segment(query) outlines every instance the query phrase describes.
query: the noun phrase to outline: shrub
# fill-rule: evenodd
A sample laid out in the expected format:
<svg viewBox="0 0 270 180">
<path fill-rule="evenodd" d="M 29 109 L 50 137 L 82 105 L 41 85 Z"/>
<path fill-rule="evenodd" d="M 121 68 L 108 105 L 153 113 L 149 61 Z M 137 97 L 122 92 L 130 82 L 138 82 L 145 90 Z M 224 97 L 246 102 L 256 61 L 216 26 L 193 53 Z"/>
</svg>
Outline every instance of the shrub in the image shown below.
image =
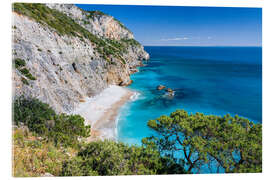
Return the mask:
<svg viewBox="0 0 270 180">
<path fill-rule="evenodd" d="M 15 61 L 15 67 L 18 68 L 22 67 L 26 65 L 25 60 L 18 58 L 16 58 Z"/>
<path fill-rule="evenodd" d="M 54 110 L 47 104 L 43 103 L 37 99 L 20 97 L 15 100 L 13 105 L 14 109 L 14 123 L 18 125 L 21 122 L 27 126 L 29 130 L 47 138 L 52 141 L 57 145 L 70 146 L 76 147 L 79 142 L 79 138 L 85 138 L 90 136 L 90 126 L 84 126 L 84 118 L 78 115 L 73 115 L 59 114 L 61 115 L 56 114 Z"/>
<path fill-rule="evenodd" d="M 27 68 L 22 68 L 18 70 L 20 71 L 20 72 L 29 79 L 32 80 L 36 80 L 36 79 L 30 72 Z"/>
<path fill-rule="evenodd" d="M 53 143 L 44 141 L 39 138 L 35 136 L 30 132 L 29 134 L 23 127 L 18 129 L 14 129 L 13 134 L 13 167 L 12 165 L 13 171 L 13 176 L 18 177 L 31 177 L 40 176 L 47 172 L 55 176 L 59 176 L 62 169 L 62 164 L 65 160 L 72 158 L 67 154 L 73 154 L 74 149 L 65 149 L 66 153 L 61 149 L 55 147 Z"/>
<path fill-rule="evenodd" d="M 78 138 L 84 137 L 85 138 L 90 136 L 90 126 L 85 126 L 84 123 L 84 118 L 79 115 L 71 115 L 62 114 L 58 115 L 55 121 L 55 125 L 53 126 L 52 130 L 49 134 L 49 137 L 54 140 L 54 141 L 56 145 L 61 144 L 65 146 L 69 146 L 76 147 L 78 144 Z"/>
<path fill-rule="evenodd" d="M 28 80 L 23 77 L 21 77 L 21 81 L 24 83 L 22 84 L 29 85 L 29 82 L 27 81 Z"/>
<path fill-rule="evenodd" d="M 107 140 L 103 141 L 99 141 L 89 143 L 83 150 L 79 151 L 77 157 L 71 160 L 64 162 L 61 175 L 66 176 L 79 176 L 102 175 L 133 175 L 146 174 L 169 173 L 165 170 L 168 166 L 163 166 L 166 161 L 164 157 L 163 159 L 158 152 L 154 149 L 148 146 L 143 147 L 131 146 L 125 145 L 125 144 Z M 164 171 L 160 170 L 164 167 Z"/>
</svg>

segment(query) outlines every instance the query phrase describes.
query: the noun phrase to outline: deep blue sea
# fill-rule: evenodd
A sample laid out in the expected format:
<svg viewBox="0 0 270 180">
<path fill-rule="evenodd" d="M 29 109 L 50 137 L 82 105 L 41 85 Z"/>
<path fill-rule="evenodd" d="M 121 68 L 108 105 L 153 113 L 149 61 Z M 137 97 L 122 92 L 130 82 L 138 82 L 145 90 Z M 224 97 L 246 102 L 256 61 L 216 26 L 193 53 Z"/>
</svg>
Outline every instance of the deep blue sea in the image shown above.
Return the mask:
<svg viewBox="0 0 270 180">
<path fill-rule="evenodd" d="M 153 133 L 147 126 L 147 121 L 158 117 L 162 115 L 168 115 L 177 109 L 183 109 L 191 113 L 200 112 L 207 114 L 222 115 L 229 113 L 233 115 L 237 114 L 258 123 L 262 123 L 262 48 L 258 47 L 145 47 L 145 49 L 150 55 L 149 61 L 145 62 L 145 66 L 138 68 L 140 72 L 132 75 L 133 84 L 128 87 L 139 94 L 137 99 L 123 106 L 118 117 L 117 135 L 118 140 L 126 143 L 135 144 L 140 144 L 142 138 L 149 136 Z M 161 84 L 176 91 L 174 97 L 170 98 L 160 91 L 156 90 L 156 87 Z"/>
</svg>

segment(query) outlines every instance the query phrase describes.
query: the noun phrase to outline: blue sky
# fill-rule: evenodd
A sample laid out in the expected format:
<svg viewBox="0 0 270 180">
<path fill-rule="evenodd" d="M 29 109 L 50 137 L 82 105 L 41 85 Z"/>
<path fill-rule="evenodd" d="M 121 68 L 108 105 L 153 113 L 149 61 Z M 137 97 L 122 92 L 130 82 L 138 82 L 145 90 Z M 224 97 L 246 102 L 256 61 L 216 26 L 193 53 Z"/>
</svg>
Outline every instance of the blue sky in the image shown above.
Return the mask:
<svg viewBox="0 0 270 180">
<path fill-rule="evenodd" d="M 170 6 L 135 6 L 113 5 L 87 5 L 77 4 L 77 6 L 85 10 L 99 10 L 114 17 L 119 20 L 134 33 L 135 39 L 142 43 L 144 45 L 169 46 L 261 46 L 262 42 L 262 9 L 258 8 L 239 8 L 217 7 L 192 7 Z"/>
</svg>

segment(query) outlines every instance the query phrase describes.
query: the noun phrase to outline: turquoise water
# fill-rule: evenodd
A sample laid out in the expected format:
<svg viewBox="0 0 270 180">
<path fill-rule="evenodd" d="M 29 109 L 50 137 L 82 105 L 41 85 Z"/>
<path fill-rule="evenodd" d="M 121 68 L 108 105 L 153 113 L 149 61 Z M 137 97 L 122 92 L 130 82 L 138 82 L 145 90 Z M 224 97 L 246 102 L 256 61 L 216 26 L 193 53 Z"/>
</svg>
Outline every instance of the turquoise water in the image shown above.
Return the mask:
<svg viewBox="0 0 270 180">
<path fill-rule="evenodd" d="M 140 72 L 132 75 L 133 84 L 128 87 L 139 94 L 137 99 L 128 103 L 122 108 L 118 118 L 117 135 L 118 140 L 124 142 L 132 144 L 140 144 L 142 138 L 149 136 L 154 133 L 147 127 L 147 121 L 158 117 L 165 114 L 168 115 L 177 109 L 184 109 L 190 112 L 202 112 L 206 114 L 224 115 L 228 113 L 235 114 L 245 117 L 257 123 L 262 123 L 262 49 L 259 47 L 145 47 L 145 49 L 150 55 L 150 60 L 144 64 L 147 65 L 139 68 Z M 174 98 L 170 98 L 160 91 L 156 90 L 156 87 L 161 84 L 171 88 L 176 91 Z"/>
</svg>

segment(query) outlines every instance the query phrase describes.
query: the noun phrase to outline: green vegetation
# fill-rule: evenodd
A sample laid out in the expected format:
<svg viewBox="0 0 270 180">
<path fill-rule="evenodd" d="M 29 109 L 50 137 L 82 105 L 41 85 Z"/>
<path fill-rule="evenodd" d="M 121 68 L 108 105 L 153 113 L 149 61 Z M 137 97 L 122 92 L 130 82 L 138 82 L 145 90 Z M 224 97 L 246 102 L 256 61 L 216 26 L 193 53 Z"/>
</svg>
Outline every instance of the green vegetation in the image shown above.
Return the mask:
<svg viewBox="0 0 270 180">
<path fill-rule="evenodd" d="M 27 81 L 28 80 L 23 77 L 21 77 L 21 81 L 24 83 L 22 84 L 29 85 L 29 82 Z"/>
<path fill-rule="evenodd" d="M 25 60 L 18 58 L 16 58 L 15 61 L 15 67 L 18 68 L 22 67 L 26 65 Z"/>
<path fill-rule="evenodd" d="M 29 3 L 14 3 L 13 6 L 14 11 L 18 13 L 29 17 L 42 24 L 45 24 L 56 31 L 59 35 L 63 35 L 74 36 L 79 37 L 84 42 L 84 38 L 89 40 L 96 45 L 97 50 L 101 57 L 109 59 L 111 55 L 112 56 L 119 59 L 123 62 L 122 54 L 126 52 L 127 45 L 133 45 L 137 46 L 140 45 L 136 40 L 132 39 L 124 39 L 120 41 L 106 39 L 106 40 L 101 39 L 94 35 L 84 28 L 78 24 L 71 18 L 60 12 L 56 10 L 48 8 L 46 5 L 42 4 L 34 3 L 35 4 Z M 88 11 L 88 18 L 92 18 L 95 16 L 100 16 L 105 14 L 98 11 Z M 118 23 L 124 27 L 120 22 Z M 59 52 L 60 55 L 63 52 Z M 85 24 L 88 22 L 84 22 Z"/>
<path fill-rule="evenodd" d="M 106 15 L 102 12 L 97 10 L 95 11 L 85 11 L 87 14 L 87 18 L 92 19 L 97 16 L 101 16 Z M 82 8 L 81 10 L 83 11 Z"/>
<path fill-rule="evenodd" d="M 59 175 L 62 170 L 62 165 L 64 161 L 66 161 L 76 154 L 76 150 L 71 148 L 62 149 L 55 147 L 54 143 L 46 141 L 47 140 L 37 136 L 26 128 L 15 128 L 13 131 L 13 176 L 18 177 L 35 177 L 40 176 L 46 172 L 55 175 Z"/>
<path fill-rule="evenodd" d="M 211 115 L 205 115 L 201 113 L 191 114 L 189 115 L 185 110 L 177 110 L 169 116 L 164 116 L 148 122 L 148 126 L 159 135 L 144 139 L 145 142 L 151 142 L 157 145 L 160 152 L 175 157 L 174 153 L 180 153 L 184 155 L 184 159 L 188 172 L 197 172 L 194 170 L 199 170 L 203 164 L 210 164 L 213 162 L 217 163 L 217 166 L 223 168 L 227 172 L 241 173 L 246 172 L 262 172 L 262 124 L 255 124 L 244 118 L 236 116 L 234 117 L 227 115 L 223 117 Z"/>
<path fill-rule="evenodd" d="M 18 58 L 17 58 L 14 60 L 15 64 L 15 68 L 19 70 L 24 76 L 31 80 L 36 80 L 36 78 L 32 75 L 28 69 L 24 67 L 26 65 L 25 60 Z M 28 80 L 22 77 L 21 79 L 24 84 L 29 85 L 28 81 L 26 81 Z"/>
<path fill-rule="evenodd" d="M 90 136 L 90 126 L 84 126 L 84 120 L 81 116 L 77 115 L 56 114 L 52 108 L 47 104 L 43 103 L 37 99 L 33 99 L 20 97 L 15 100 L 14 105 L 14 123 L 17 125 L 22 123 L 28 127 L 30 131 L 34 132 L 41 136 L 46 137 L 50 141 L 54 142 L 55 145 L 61 145 L 66 147 L 68 146 L 77 147 L 79 144 L 79 138 L 85 138 Z"/>
<path fill-rule="evenodd" d="M 149 146 L 142 147 L 133 146 L 129 146 L 124 144 L 106 140 L 104 141 L 100 141 L 89 143 L 83 150 L 79 151 L 77 156 L 73 159 L 65 162 L 63 166 L 61 175 L 66 176 L 79 176 L 102 175 L 132 175 L 155 174 L 169 174 L 171 169 L 175 164 L 172 160 L 170 163 L 167 159 L 160 156 L 159 152 L 153 149 Z M 183 173 L 184 171 L 181 166 L 178 166 L 179 172 Z"/>
<path fill-rule="evenodd" d="M 13 136 L 14 144 L 14 176 L 39 176 L 44 173 L 48 172 L 56 176 L 81 176 L 104 175 L 128 175 L 151 174 L 172 174 L 195 173 L 199 171 L 203 165 L 208 165 L 209 169 L 213 163 L 227 172 L 262 172 L 262 128 L 261 124 L 255 124 L 244 118 L 236 116 L 234 117 L 227 115 L 223 117 L 211 115 L 205 115 L 201 113 L 189 114 L 183 110 L 178 110 L 174 112 L 169 116 L 164 116 L 148 122 L 148 126 L 156 132 L 156 136 L 149 137 L 142 140 L 142 146 L 132 146 L 118 142 L 106 140 L 87 143 L 78 140 L 89 136 L 90 131 L 90 127 L 84 125 L 84 119 L 78 115 L 56 114 L 47 104 L 43 103 L 36 99 L 27 99 L 22 97 L 15 99 L 14 106 L 14 123 L 19 126 L 21 122 L 29 128 L 30 132 L 21 130 L 24 128 L 15 129 Z M 183 157 L 178 155 L 183 153 Z"/>
<path fill-rule="evenodd" d="M 134 39 L 121 39 L 121 41 L 131 46 L 140 46 L 140 43 Z"/>
<path fill-rule="evenodd" d="M 20 71 L 20 72 L 29 79 L 32 80 L 36 80 L 36 78 L 31 74 L 27 68 L 22 68 L 18 70 Z"/>
</svg>

